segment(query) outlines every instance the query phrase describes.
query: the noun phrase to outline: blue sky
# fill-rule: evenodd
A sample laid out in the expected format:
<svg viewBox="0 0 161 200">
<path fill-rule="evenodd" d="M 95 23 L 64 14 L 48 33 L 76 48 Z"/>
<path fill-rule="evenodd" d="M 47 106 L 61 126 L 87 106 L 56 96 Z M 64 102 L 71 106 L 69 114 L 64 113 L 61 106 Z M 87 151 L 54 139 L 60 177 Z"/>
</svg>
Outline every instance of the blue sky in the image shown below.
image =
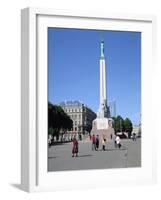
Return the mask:
<svg viewBox="0 0 161 200">
<path fill-rule="evenodd" d="M 48 28 L 48 97 L 49 101 L 55 104 L 59 103 L 65 100 L 80 100 L 94 111 L 97 112 L 99 105 L 99 70 L 100 48 L 100 42 L 103 37 L 105 45 L 105 54 L 107 77 L 107 95 L 108 101 L 116 100 L 116 114 L 120 115 L 124 118 L 129 117 L 135 124 L 139 123 L 140 118 L 141 96 L 141 34 L 140 32 L 106 31 L 73 29 L 53 28 Z"/>
</svg>

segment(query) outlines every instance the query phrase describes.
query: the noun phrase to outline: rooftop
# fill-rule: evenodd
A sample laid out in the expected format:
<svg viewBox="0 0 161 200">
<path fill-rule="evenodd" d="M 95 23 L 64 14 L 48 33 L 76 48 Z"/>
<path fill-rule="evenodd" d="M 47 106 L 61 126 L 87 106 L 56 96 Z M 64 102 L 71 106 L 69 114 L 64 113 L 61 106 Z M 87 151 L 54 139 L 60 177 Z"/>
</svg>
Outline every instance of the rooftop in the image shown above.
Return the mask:
<svg viewBox="0 0 161 200">
<path fill-rule="evenodd" d="M 59 104 L 61 106 L 83 106 L 84 104 L 79 101 L 64 101 Z"/>
<path fill-rule="evenodd" d="M 59 103 L 59 105 L 63 107 L 64 106 L 74 107 L 77 106 L 83 106 L 87 108 L 85 109 L 91 110 L 89 111 L 93 112 L 95 111 L 91 111 L 93 110 L 88 107 L 88 106 L 81 102 L 77 100 L 73 101 L 64 101 Z"/>
</svg>

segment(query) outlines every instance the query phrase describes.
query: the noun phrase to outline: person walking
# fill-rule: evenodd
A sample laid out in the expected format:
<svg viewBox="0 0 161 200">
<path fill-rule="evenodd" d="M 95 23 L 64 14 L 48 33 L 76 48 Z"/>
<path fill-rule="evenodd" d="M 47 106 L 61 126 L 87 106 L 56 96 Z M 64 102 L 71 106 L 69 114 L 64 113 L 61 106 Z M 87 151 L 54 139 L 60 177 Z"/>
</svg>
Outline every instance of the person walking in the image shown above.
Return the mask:
<svg viewBox="0 0 161 200">
<path fill-rule="evenodd" d="M 93 133 L 92 140 L 92 151 L 96 150 L 96 139 L 94 134 Z"/>
<path fill-rule="evenodd" d="M 48 140 L 48 146 L 51 147 L 52 141 L 52 137 L 53 136 L 49 135 Z"/>
<path fill-rule="evenodd" d="M 73 142 L 72 155 L 73 158 L 74 156 L 77 157 L 78 155 L 78 142 L 75 136 L 74 135 Z"/>
<path fill-rule="evenodd" d="M 133 141 L 136 141 L 136 133 L 133 133 L 132 137 Z"/>
<path fill-rule="evenodd" d="M 92 137 L 90 133 L 89 136 L 91 142 Z"/>
<path fill-rule="evenodd" d="M 117 147 L 120 149 L 121 147 L 121 140 L 119 136 L 117 135 L 115 140 L 116 142 Z"/>
<path fill-rule="evenodd" d="M 114 147 L 117 148 L 116 139 L 117 135 L 116 134 L 113 138 L 114 143 Z"/>
<path fill-rule="evenodd" d="M 104 135 L 102 138 L 102 150 L 105 151 L 106 141 L 106 139 Z"/>
<path fill-rule="evenodd" d="M 97 135 L 96 138 L 96 150 L 100 149 L 99 148 L 99 135 Z"/>
</svg>

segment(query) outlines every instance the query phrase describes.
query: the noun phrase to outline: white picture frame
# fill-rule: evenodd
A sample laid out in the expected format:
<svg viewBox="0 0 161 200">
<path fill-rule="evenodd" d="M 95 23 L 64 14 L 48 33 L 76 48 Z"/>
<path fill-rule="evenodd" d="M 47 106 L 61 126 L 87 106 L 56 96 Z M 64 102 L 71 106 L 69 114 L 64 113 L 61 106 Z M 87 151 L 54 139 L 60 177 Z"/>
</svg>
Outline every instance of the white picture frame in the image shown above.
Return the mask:
<svg viewBox="0 0 161 200">
<path fill-rule="evenodd" d="M 156 170 L 155 133 L 153 138 L 149 137 L 152 130 L 152 125 L 155 121 L 152 110 L 152 96 L 148 95 L 152 93 L 152 88 L 154 77 L 153 69 L 155 57 L 156 39 L 156 21 L 155 16 L 147 15 L 114 14 L 98 12 L 92 13 L 88 12 L 68 11 L 34 8 L 27 8 L 22 10 L 21 23 L 21 45 L 22 49 L 21 58 L 21 141 L 21 188 L 26 191 L 30 192 L 37 191 L 50 191 L 66 189 L 94 188 L 121 185 L 152 184 L 156 182 Z M 44 98 L 47 93 L 47 40 L 46 29 L 48 26 L 61 27 L 93 29 L 102 29 L 138 31 L 142 32 L 142 129 L 143 133 L 142 140 L 142 168 L 135 168 L 79 171 L 57 172 L 48 173 L 47 170 L 47 122 L 47 110 L 46 104 L 47 96 Z M 73 181 L 76 175 L 79 180 L 77 184 Z"/>
</svg>

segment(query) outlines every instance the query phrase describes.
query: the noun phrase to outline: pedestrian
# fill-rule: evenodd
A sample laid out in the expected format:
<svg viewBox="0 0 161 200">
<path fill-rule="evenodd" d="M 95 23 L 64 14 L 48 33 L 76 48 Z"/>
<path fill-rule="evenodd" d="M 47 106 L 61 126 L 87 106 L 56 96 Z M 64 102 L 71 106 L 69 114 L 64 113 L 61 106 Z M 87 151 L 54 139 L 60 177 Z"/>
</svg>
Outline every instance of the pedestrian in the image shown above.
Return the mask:
<svg viewBox="0 0 161 200">
<path fill-rule="evenodd" d="M 96 150 L 96 139 L 94 134 L 93 133 L 92 140 L 92 151 Z"/>
<path fill-rule="evenodd" d="M 48 146 L 51 147 L 52 141 L 52 137 L 53 136 L 49 135 L 48 142 Z"/>
<path fill-rule="evenodd" d="M 80 132 L 79 135 L 79 140 L 82 140 L 82 137 Z"/>
<path fill-rule="evenodd" d="M 115 140 L 116 142 L 117 147 L 120 149 L 121 147 L 121 140 L 119 136 L 117 135 Z"/>
<path fill-rule="evenodd" d="M 136 133 L 133 133 L 133 141 L 136 141 Z"/>
<path fill-rule="evenodd" d="M 102 150 L 105 151 L 105 147 L 106 139 L 104 138 L 102 138 Z"/>
<path fill-rule="evenodd" d="M 75 157 L 73 156 L 77 157 L 78 155 L 78 142 L 75 136 L 74 136 L 73 140 L 73 144 L 72 153 L 73 154 L 72 157 Z"/>
<path fill-rule="evenodd" d="M 117 148 L 116 139 L 116 134 L 113 139 L 114 141 L 114 147 Z"/>
<path fill-rule="evenodd" d="M 91 142 L 92 137 L 90 133 L 89 136 Z"/>
<path fill-rule="evenodd" d="M 96 150 L 100 149 L 99 148 L 99 135 L 97 135 L 96 138 Z"/>
</svg>

